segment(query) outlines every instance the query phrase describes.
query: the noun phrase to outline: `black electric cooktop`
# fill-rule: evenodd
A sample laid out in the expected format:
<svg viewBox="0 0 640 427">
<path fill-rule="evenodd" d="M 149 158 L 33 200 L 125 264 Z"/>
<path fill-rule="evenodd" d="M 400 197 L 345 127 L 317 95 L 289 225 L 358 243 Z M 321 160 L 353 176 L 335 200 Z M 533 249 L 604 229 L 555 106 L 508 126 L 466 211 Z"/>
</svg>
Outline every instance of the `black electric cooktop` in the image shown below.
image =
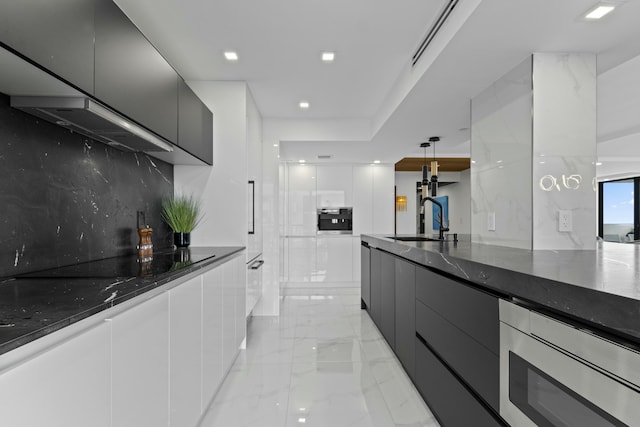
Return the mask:
<svg viewBox="0 0 640 427">
<path fill-rule="evenodd" d="M 203 259 L 198 253 L 189 249 L 175 251 L 156 252 L 149 259 L 139 259 L 136 254 L 128 256 L 121 256 L 65 266 L 16 276 L 16 279 L 27 278 L 119 278 L 142 277 L 155 277 L 170 272 L 179 270 Z M 216 255 L 207 254 L 206 258 L 211 258 Z"/>
</svg>

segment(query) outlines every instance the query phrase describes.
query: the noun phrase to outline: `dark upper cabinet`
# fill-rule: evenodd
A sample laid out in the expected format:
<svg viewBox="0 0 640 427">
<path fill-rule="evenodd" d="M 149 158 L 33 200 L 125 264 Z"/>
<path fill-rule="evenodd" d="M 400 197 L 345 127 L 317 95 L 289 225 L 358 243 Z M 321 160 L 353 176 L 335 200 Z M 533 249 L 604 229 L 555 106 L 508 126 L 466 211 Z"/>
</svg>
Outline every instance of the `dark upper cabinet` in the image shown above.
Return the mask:
<svg viewBox="0 0 640 427">
<path fill-rule="evenodd" d="M 213 116 L 211 112 L 181 78 L 178 79 L 178 145 L 185 150 L 209 164 L 213 164 Z"/>
<path fill-rule="evenodd" d="M 93 93 L 94 89 L 94 2 L 85 0 L 21 0 L 17 1 L 4 1 L 0 7 L 0 41 L 31 60 L 87 93 Z"/>
<path fill-rule="evenodd" d="M 177 143 L 178 135 L 178 76 L 176 72 L 118 7 L 112 0 L 95 0 L 95 96 L 103 102 L 158 134 L 173 143 Z"/>
</svg>

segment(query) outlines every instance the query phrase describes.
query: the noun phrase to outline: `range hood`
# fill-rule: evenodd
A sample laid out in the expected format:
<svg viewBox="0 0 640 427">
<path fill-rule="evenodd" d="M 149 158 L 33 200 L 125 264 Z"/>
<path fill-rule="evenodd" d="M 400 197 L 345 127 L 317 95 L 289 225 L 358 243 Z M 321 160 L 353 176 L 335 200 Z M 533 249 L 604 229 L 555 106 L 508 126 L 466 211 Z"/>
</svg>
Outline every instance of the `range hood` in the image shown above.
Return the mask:
<svg viewBox="0 0 640 427">
<path fill-rule="evenodd" d="M 174 151 L 172 145 L 154 134 L 95 101 L 86 97 L 11 96 L 10 105 L 15 108 L 103 143 L 123 151 L 168 152 Z"/>
</svg>

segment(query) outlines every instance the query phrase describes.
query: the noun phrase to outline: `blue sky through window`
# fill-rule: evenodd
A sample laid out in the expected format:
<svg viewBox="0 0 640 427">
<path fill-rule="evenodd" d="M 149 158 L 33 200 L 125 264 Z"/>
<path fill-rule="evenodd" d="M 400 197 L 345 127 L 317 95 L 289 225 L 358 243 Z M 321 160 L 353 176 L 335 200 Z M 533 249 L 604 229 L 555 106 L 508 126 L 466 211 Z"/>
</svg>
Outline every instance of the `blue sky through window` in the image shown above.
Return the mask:
<svg viewBox="0 0 640 427">
<path fill-rule="evenodd" d="M 603 224 L 634 224 L 634 185 L 633 181 L 620 181 L 618 182 L 605 182 L 603 185 Z"/>
</svg>

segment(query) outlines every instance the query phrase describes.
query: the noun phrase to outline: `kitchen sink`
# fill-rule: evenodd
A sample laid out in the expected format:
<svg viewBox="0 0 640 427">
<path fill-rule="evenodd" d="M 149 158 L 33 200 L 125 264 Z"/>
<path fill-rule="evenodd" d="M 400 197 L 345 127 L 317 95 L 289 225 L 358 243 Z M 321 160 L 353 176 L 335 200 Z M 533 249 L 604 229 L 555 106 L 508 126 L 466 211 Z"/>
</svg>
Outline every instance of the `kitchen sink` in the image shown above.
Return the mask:
<svg viewBox="0 0 640 427">
<path fill-rule="evenodd" d="M 387 238 L 399 241 L 408 242 L 412 242 L 431 241 L 439 241 L 438 239 L 422 236 L 387 236 Z"/>
</svg>

